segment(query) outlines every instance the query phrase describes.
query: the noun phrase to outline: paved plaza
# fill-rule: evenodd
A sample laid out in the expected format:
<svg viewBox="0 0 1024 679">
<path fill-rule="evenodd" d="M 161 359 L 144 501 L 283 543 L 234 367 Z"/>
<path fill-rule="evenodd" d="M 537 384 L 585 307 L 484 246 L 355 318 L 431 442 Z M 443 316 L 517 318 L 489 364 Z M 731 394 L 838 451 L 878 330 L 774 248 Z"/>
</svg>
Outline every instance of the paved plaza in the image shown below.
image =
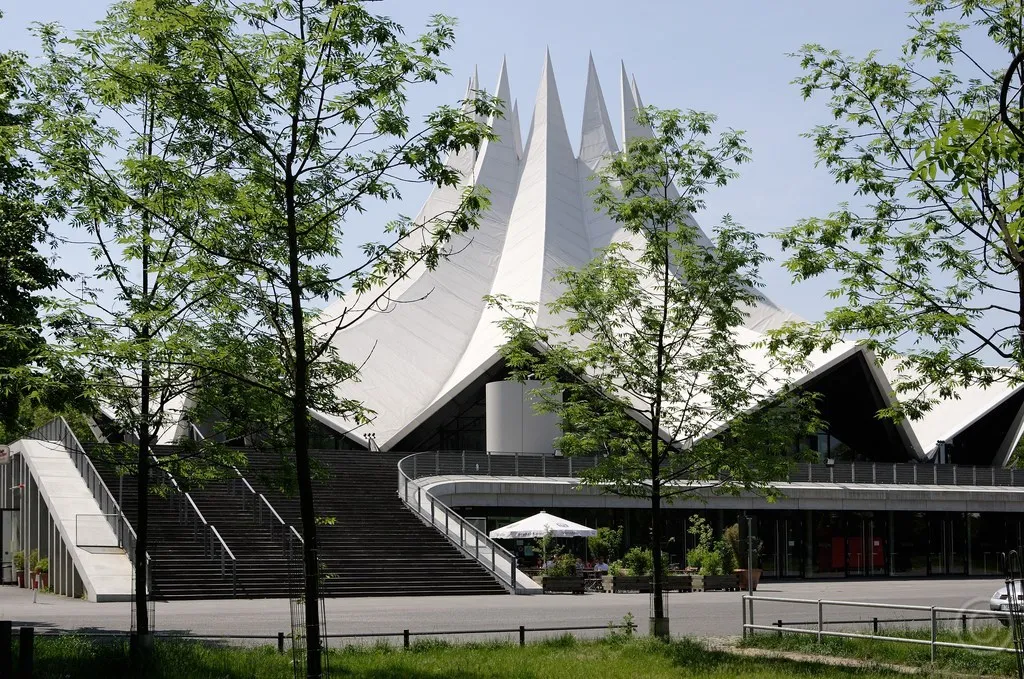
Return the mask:
<svg viewBox="0 0 1024 679">
<path fill-rule="evenodd" d="M 411 632 L 435 632 L 551 627 L 607 624 L 631 613 L 643 632 L 649 608 L 649 595 L 592 593 L 584 595 L 425 597 L 331 599 L 326 602 L 328 634 L 375 634 Z M 997 579 L 897 580 L 762 583 L 759 596 L 862 601 L 945 607 L 987 609 L 989 596 L 1003 584 Z M 158 602 L 156 606 L 156 628 L 159 632 L 219 636 L 263 635 L 269 639 L 237 639 L 236 643 L 270 643 L 270 639 L 290 628 L 289 601 L 279 600 L 222 600 Z M 4 586 L 0 591 L 0 618 L 13 620 L 15 626 L 31 625 L 40 630 L 115 631 L 122 632 L 130 629 L 130 603 L 95 603 L 40 593 L 34 604 L 29 591 Z M 732 592 L 669 593 L 668 606 L 673 634 L 703 637 L 728 637 L 740 634 L 740 593 Z M 788 622 L 816 621 L 816 606 L 761 602 L 754 607 L 756 622 L 770 625 L 780 618 Z M 922 617 L 928 613 L 844 608 L 828 608 L 825 616 L 828 621 Z M 482 639 L 488 635 L 458 635 L 455 639 Z M 345 643 L 335 639 L 333 646 Z"/>
</svg>

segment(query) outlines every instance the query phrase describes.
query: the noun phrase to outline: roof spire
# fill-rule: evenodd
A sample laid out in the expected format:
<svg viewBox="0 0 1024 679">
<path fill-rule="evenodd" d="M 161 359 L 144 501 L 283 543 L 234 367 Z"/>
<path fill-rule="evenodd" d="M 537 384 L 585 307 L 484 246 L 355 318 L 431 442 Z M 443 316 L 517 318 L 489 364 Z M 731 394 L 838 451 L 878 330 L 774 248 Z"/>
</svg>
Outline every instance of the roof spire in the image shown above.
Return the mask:
<svg viewBox="0 0 1024 679">
<path fill-rule="evenodd" d="M 491 215 L 507 222 L 515 192 L 515 185 L 518 180 L 517 130 L 518 124 L 515 111 L 511 109 L 511 96 L 506 62 L 503 57 L 494 96 L 501 101 L 502 111 L 491 116 L 487 122 L 497 139 L 485 141 L 481 148 L 475 168 L 476 182 L 491 192 Z"/>
<path fill-rule="evenodd" d="M 545 58 L 540 85 L 538 90 L 533 120 L 533 134 L 544 132 L 544 139 L 549 153 L 556 151 L 560 152 L 568 150 L 569 154 L 574 157 L 568 135 L 560 102 L 549 49 L 546 49 Z"/>
<path fill-rule="evenodd" d="M 592 54 L 589 57 L 587 85 L 585 95 L 579 159 L 591 170 L 595 170 L 600 162 L 609 155 L 617 152 L 617 145 Z"/>
<path fill-rule="evenodd" d="M 652 137 L 651 129 L 636 123 L 636 115 L 640 107 L 636 97 L 636 93 L 627 74 L 624 63 L 622 63 L 621 68 L 620 88 L 622 100 L 622 119 L 623 145 L 625 149 L 631 140 L 638 138 Z"/>
</svg>

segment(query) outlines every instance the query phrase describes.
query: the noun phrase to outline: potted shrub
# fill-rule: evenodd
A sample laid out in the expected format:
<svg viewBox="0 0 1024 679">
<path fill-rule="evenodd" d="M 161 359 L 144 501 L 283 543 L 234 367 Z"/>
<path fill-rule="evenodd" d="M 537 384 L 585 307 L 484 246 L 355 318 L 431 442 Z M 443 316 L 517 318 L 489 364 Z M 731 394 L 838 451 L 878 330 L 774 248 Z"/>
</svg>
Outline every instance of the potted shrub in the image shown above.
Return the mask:
<svg viewBox="0 0 1024 679">
<path fill-rule="evenodd" d="M 738 576 L 740 590 L 748 590 L 748 577 L 751 585 L 750 589 L 756 591 L 762 572 L 760 565 L 760 559 L 764 541 L 755 537 L 750 540 L 741 540 L 739 524 L 734 524 L 726 530 L 724 537 L 729 543 L 735 559 L 737 568 L 735 572 Z M 748 549 L 751 553 L 754 567 L 748 571 Z"/>
<path fill-rule="evenodd" d="M 628 591 L 647 592 L 651 591 L 651 576 L 653 572 L 653 554 L 651 550 L 633 546 L 623 557 L 622 561 L 617 561 L 610 565 L 609 576 L 603 577 L 604 590 L 615 592 Z M 663 572 L 667 575 L 662 589 L 688 589 L 692 586 L 688 581 L 684 584 L 672 580 L 672 576 L 668 576 L 668 554 L 662 553 Z"/>
<path fill-rule="evenodd" d="M 25 560 L 25 556 L 24 551 L 20 550 L 12 554 L 13 565 L 16 575 L 18 587 L 23 588 L 25 587 L 25 576 L 24 572 Z"/>
<path fill-rule="evenodd" d="M 735 560 L 730 543 L 725 538 L 714 542 L 712 529 L 703 518 L 695 515 L 691 517 L 689 531 L 696 539 L 697 545 L 687 553 L 687 560 L 689 565 L 698 569 L 698 575 L 693 576 L 693 589 L 711 590 L 722 589 L 729 590 L 738 588 L 738 576 L 733 572 Z"/>
<path fill-rule="evenodd" d="M 545 569 L 540 581 L 544 592 L 556 592 L 583 593 L 585 588 L 583 575 L 576 573 L 576 558 L 570 554 L 559 554 L 553 560 L 552 565 Z"/>
<path fill-rule="evenodd" d="M 44 590 L 49 590 L 48 581 L 48 558 L 44 558 L 38 559 L 34 571 L 36 578 L 35 587 Z"/>
</svg>

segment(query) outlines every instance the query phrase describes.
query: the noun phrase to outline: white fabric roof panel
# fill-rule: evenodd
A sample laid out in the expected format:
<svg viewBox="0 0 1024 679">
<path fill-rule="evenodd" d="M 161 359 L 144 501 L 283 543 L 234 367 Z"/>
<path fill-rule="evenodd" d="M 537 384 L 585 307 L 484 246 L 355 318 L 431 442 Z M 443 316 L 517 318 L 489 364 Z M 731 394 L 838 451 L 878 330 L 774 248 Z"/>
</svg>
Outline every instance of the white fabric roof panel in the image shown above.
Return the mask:
<svg viewBox="0 0 1024 679">
<path fill-rule="evenodd" d="M 564 120 L 550 55 L 546 55 L 525 146 L 521 140 L 518 106 L 511 97 L 506 64 L 502 63 L 495 92 L 510 114 L 490 121 L 500 139 L 486 142 L 477 154 L 468 149 L 447 161 L 466 176 L 463 187 L 434 189 L 416 219 L 426 220 L 457 205 L 461 190 L 471 182 L 488 189 L 492 205 L 477 230 L 452 240 L 453 256 L 431 272 L 422 267 L 395 287 L 387 313 L 373 313 L 336 335 L 335 342 L 344 360 L 364 364 L 360 380 L 338 386 L 345 397 L 358 399 L 377 413 L 365 432 L 373 432 L 382 450 L 390 449 L 500 360 L 499 349 L 505 339 L 497 324 L 502 314 L 484 305 L 483 296 L 496 293 L 539 306 L 541 325 L 551 325 L 545 306 L 560 294 L 551 279 L 559 268 L 584 266 L 598 250 L 615 241 L 636 239 L 595 207 L 589 194 L 596 183 L 591 178 L 607 156 L 619 150 L 593 59 L 589 59 L 579 153 L 574 152 Z M 943 403 L 919 422 L 899 425 L 908 447 L 923 458 L 935 441 L 1001 403 L 1009 394 L 976 394 L 967 389 L 961 400 Z M 862 352 L 882 393 L 888 398 L 891 388 L 869 351 L 846 342 L 825 353 L 813 354 L 801 383 Z M 753 343 L 765 332 L 800 318 L 763 297 L 750 311 L 740 339 Z M 635 110 L 642 105 L 638 89 L 623 67 L 620 81 L 622 142 L 652 134 L 634 121 Z M 317 413 L 317 417 L 330 426 L 359 440 L 364 432 L 352 432 L 351 422 Z M 325 329 L 347 302 L 343 299 L 324 310 Z M 768 357 L 749 351 L 750 361 L 767 367 Z M 469 90 L 480 89 L 474 74 Z M 776 376 L 779 387 L 787 379 Z"/>
</svg>

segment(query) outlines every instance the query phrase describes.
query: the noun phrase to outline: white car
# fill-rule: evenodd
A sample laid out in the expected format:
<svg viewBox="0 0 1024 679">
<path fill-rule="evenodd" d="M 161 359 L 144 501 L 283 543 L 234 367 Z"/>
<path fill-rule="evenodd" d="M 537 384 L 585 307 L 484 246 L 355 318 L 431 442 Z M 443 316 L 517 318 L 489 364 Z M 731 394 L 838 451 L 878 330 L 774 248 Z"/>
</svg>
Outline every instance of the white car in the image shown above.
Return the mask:
<svg viewBox="0 0 1024 679">
<path fill-rule="evenodd" d="M 1006 612 L 1010 612 L 1010 604 L 1007 591 L 1007 586 L 1004 585 L 991 596 L 990 601 L 990 610 Z M 1020 608 L 1024 609 L 1024 581 L 1016 583 L 1015 588 Z M 1009 622 L 1008 618 L 1000 616 L 999 621 L 1008 626 Z"/>
</svg>

